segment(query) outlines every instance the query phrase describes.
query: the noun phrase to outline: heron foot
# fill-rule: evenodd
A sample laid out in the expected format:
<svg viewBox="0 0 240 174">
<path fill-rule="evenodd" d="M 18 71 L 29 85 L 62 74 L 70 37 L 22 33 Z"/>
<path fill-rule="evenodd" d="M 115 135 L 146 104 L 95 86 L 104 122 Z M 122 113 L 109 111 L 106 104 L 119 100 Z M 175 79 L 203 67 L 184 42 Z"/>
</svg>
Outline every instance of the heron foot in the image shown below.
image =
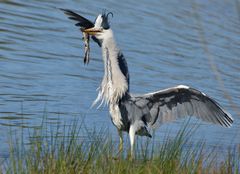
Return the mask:
<svg viewBox="0 0 240 174">
<path fill-rule="evenodd" d="M 133 154 L 132 154 L 131 150 L 129 150 L 127 156 L 127 160 L 131 161 L 131 162 L 135 160 L 133 159 L 135 159 Z"/>
<path fill-rule="evenodd" d="M 120 141 L 118 148 L 118 152 L 117 155 L 120 155 L 122 153 L 123 149 L 123 142 L 121 138 Z"/>
<path fill-rule="evenodd" d="M 116 157 L 112 158 L 116 160 L 120 159 L 123 149 L 123 142 L 121 138 L 120 137 L 120 142 L 118 147 L 118 151 L 116 155 Z"/>
</svg>

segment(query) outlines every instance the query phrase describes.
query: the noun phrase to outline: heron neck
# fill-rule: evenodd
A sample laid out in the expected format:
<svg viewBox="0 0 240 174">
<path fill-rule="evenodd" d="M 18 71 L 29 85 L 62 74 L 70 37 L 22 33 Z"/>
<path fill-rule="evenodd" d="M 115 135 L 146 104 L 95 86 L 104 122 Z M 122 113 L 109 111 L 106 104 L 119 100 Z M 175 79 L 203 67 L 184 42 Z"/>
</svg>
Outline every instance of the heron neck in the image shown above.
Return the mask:
<svg viewBox="0 0 240 174">
<path fill-rule="evenodd" d="M 126 93 L 128 93 L 129 88 L 128 77 L 124 72 L 122 67 L 125 66 L 125 68 L 127 72 L 127 67 L 126 62 L 115 41 L 112 31 L 109 31 L 108 35 L 107 36 L 103 41 L 102 45 L 102 49 L 104 64 L 104 75 L 101 86 L 101 91 L 103 94 L 104 98 L 107 102 L 109 104 L 113 103 L 117 103 Z M 123 60 L 125 64 L 123 65 Z"/>
</svg>

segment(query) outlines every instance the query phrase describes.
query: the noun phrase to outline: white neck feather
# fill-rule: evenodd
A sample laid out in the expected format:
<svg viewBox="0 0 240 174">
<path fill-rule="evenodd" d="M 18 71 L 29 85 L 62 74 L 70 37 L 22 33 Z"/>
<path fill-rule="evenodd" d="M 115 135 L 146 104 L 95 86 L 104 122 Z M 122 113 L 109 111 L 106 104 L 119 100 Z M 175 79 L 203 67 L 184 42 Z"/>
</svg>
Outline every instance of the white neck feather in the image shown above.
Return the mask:
<svg viewBox="0 0 240 174">
<path fill-rule="evenodd" d="M 100 105 L 98 106 L 101 106 L 104 101 L 108 104 L 117 104 L 117 103 L 123 96 L 128 90 L 128 82 L 126 78 L 122 72 L 120 68 L 118 60 L 118 56 L 120 51 L 116 44 L 113 34 L 112 30 L 110 29 L 104 33 L 104 37 L 102 43 L 102 50 L 104 65 L 104 76 L 101 84 L 99 88 L 99 92 L 98 96 L 94 102 L 93 105 L 95 105 L 98 101 L 102 101 Z"/>
</svg>

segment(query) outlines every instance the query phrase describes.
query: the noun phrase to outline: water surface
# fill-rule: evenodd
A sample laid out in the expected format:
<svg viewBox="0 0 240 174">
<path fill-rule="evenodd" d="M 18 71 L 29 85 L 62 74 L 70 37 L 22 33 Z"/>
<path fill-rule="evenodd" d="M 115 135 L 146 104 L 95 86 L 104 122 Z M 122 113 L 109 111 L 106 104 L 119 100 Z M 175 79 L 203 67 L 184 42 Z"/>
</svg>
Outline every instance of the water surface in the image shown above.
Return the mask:
<svg viewBox="0 0 240 174">
<path fill-rule="evenodd" d="M 5 0 L 0 2 L 0 135 L 0 156 L 7 156 L 8 140 L 8 133 L 13 130 L 18 131 L 24 129 L 24 136 L 28 136 L 29 129 L 40 125 L 43 116 L 47 114 L 47 121 L 52 125 L 59 123 L 70 124 L 75 117 L 84 117 L 88 127 L 109 127 L 113 136 L 117 141 L 117 131 L 111 123 L 107 107 L 89 109 L 97 94 L 96 89 L 100 84 L 103 73 L 103 67 L 100 49 L 92 42 L 91 47 L 91 60 L 88 66 L 83 66 L 83 44 L 81 40 L 82 35 L 72 21 L 68 20 L 58 8 L 66 8 L 74 10 L 94 21 L 96 15 L 106 9 L 113 12 L 114 16 L 111 20 L 111 25 L 115 33 L 116 39 L 128 62 L 130 73 L 130 90 L 134 93 L 145 93 L 180 84 L 188 85 L 201 90 L 211 96 L 233 115 L 235 122 L 231 129 L 228 129 L 202 122 L 197 122 L 201 125 L 194 135 L 193 141 L 198 141 L 204 139 L 209 146 L 219 146 L 223 147 L 235 145 L 240 143 L 239 127 L 240 81 L 240 20 L 236 6 L 236 1 L 206 1 L 176 0 L 152 1 L 142 0 L 131 2 L 126 0 L 120 1 L 105 0 L 99 1 L 76 0 L 66 1 L 31 1 Z M 172 129 L 172 137 L 185 120 L 179 120 L 163 126 L 157 131 L 157 139 L 161 141 L 162 136 L 168 131 Z"/>
</svg>

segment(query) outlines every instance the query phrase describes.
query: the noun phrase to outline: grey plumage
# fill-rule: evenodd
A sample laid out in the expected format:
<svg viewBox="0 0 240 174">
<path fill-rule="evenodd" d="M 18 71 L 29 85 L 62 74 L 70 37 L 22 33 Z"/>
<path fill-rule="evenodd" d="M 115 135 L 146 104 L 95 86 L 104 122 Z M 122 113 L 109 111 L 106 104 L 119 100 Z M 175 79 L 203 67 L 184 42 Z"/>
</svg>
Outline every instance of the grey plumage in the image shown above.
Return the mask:
<svg viewBox="0 0 240 174">
<path fill-rule="evenodd" d="M 122 142 L 122 131 L 125 131 L 129 133 L 131 146 L 131 153 L 133 158 L 133 151 L 135 135 L 152 137 L 147 129 L 152 129 L 156 128 L 162 124 L 180 118 L 187 116 L 195 116 L 205 121 L 221 125 L 229 128 L 233 122 L 233 119 L 230 114 L 223 109 L 218 103 L 203 93 L 195 89 L 182 85 L 162 90 L 152 93 L 136 96 L 129 93 L 129 75 L 127 63 L 122 53 L 116 44 L 113 33 L 108 22 L 108 15 L 104 14 L 98 15 L 92 28 L 87 28 L 84 32 L 91 34 L 101 45 L 103 55 L 104 69 L 104 76 L 101 84 L 99 88 L 99 93 L 97 98 L 94 103 L 95 105 L 98 101 L 105 102 L 108 104 L 111 117 L 113 124 L 117 127 L 120 137 L 120 147 Z M 75 13 L 68 10 L 66 14 L 72 16 L 70 19 L 79 21 L 78 25 L 81 27 L 85 27 L 84 25 L 90 26 L 89 22 L 82 17 L 76 17 Z"/>
<path fill-rule="evenodd" d="M 140 96 L 131 96 L 124 98 L 119 102 L 120 110 L 123 115 L 127 115 L 130 124 L 136 120 L 141 119 L 145 125 L 151 128 L 156 128 L 162 124 L 171 121 L 181 118 L 185 116 L 196 116 L 204 121 L 219 124 L 225 127 L 230 127 L 233 122 L 233 120 L 230 115 L 230 114 L 223 110 L 218 103 L 206 95 L 196 89 L 190 88 L 186 86 L 181 85 L 153 93 L 147 94 Z"/>
</svg>

